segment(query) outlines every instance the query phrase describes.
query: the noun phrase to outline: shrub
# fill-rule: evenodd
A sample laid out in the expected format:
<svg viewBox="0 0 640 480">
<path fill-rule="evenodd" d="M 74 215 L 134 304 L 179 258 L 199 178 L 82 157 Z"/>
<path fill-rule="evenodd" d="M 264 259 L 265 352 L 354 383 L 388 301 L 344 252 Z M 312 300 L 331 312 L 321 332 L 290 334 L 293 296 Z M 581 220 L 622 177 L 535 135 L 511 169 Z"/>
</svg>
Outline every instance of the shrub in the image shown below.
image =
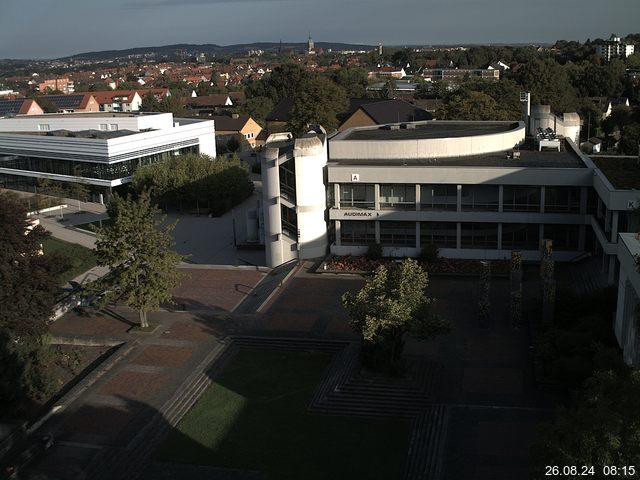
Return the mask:
<svg viewBox="0 0 640 480">
<path fill-rule="evenodd" d="M 437 246 L 432 243 L 428 243 L 422 247 L 421 252 L 419 258 L 422 262 L 429 263 L 434 263 L 438 262 L 439 258 L 439 250 Z"/>
</svg>

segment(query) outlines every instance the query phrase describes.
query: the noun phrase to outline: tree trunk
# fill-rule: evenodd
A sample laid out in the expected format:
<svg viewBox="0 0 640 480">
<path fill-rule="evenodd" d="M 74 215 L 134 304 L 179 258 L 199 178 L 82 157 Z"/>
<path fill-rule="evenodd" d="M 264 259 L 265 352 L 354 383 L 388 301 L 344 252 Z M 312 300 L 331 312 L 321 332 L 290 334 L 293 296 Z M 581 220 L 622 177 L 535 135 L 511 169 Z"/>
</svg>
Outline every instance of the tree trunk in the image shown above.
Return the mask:
<svg viewBox="0 0 640 480">
<path fill-rule="evenodd" d="M 139 310 L 139 314 L 140 326 L 142 328 L 146 328 L 148 327 L 147 316 L 147 312 L 143 310 Z"/>
</svg>

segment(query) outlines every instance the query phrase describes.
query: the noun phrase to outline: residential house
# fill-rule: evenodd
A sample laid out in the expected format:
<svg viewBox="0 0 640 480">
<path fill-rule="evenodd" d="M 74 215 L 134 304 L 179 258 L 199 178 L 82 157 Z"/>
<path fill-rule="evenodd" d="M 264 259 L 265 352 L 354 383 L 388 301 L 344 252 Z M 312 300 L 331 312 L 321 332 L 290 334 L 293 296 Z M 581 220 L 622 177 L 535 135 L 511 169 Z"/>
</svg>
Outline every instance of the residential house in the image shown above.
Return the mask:
<svg viewBox="0 0 640 480">
<path fill-rule="evenodd" d="M 431 114 L 416 106 L 402 100 L 393 99 L 389 100 L 369 102 L 359 105 L 355 111 L 339 126 L 338 131 L 343 131 L 349 128 L 402 123 L 426 120 L 430 120 L 433 118 Z"/>
<path fill-rule="evenodd" d="M 100 112 L 100 107 L 94 96 L 90 93 L 77 93 L 79 94 L 59 95 L 43 95 L 41 98 L 51 103 L 57 107 L 59 113 Z"/>
<path fill-rule="evenodd" d="M 74 82 L 67 78 L 58 78 L 54 79 L 50 79 L 42 81 L 38 84 L 38 88 L 40 92 L 44 93 L 48 90 L 55 91 L 60 91 L 65 94 L 74 93 Z"/>
<path fill-rule="evenodd" d="M 294 103 L 294 99 L 291 97 L 286 97 L 276 104 L 270 113 L 266 116 L 267 130 L 270 133 L 283 132 L 287 130 L 287 125 L 289 121 L 289 115 Z"/>
<path fill-rule="evenodd" d="M 216 140 L 219 144 L 227 144 L 231 138 L 236 138 L 240 144 L 242 150 L 253 149 L 258 145 L 257 138 L 262 130 L 262 127 L 249 116 L 247 115 L 232 114 L 231 116 L 224 116 L 222 115 L 210 117 L 214 120 L 216 133 Z M 246 146 L 249 148 L 242 148 Z"/>
<path fill-rule="evenodd" d="M 132 112 L 139 111 L 142 101 L 142 97 L 134 90 L 117 90 L 115 91 L 101 91 L 91 92 L 100 106 L 100 111 L 109 112 Z"/>
<path fill-rule="evenodd" d="M 36 115 L 45 113 L 35 100 L 23 98 L 21 99 L 10 100 L 6 99 L 0 100 L 0 117 L 9 117 L 21 115 Z"/>
</svg>

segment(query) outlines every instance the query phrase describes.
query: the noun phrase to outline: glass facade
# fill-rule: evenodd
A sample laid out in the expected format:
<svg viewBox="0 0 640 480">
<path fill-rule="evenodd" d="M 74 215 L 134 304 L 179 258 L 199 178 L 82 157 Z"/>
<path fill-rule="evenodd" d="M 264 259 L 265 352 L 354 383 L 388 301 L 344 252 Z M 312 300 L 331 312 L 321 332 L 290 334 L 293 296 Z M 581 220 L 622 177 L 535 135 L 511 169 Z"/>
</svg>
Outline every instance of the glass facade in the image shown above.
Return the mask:
<svg viewBox="0 0 640 480">
<path fill-rule="evenodd" d="M 553 224 L 544 224 L 544 238 L 553 240 L 553 249 L 560 251 L 565 250 L 574 251 L 578 251 L 579 225 Z"/>
<path fill-rule="evenodd" d="M 496 185 L 462 185 L 461 200 L 461 207 L 463 211 L 498 211 L 499 201 L 499 187 Z"/>
<path fill-rule="evenodd" d="M 360 208 L 371 209 L 375 208 L 375 201 L 374 196 L 375 190 L 373 184 L 341 184 L 340 189 L 340 200 L 341 208 Z"/>
<path fill-rule="evenodd" d="M 456 248 L 457 243 L 456 239 L 457 235 L 457 224 L 454 222 L 420 222 L 420 230 L 421 246 L 432 244 L 439 248 Z"/>
<path fill-rule="evenodd" d="M 498 224 L 492 223 L 461 223 L 461 247 L 464 248 L 487 249 L 497 249 L 498 245 Z"/>
<path fill-rule="evenodd" d="M 295 161 L 288 161 L 279 165 L 279 171 L 281 195 L 285 198 L 295 203 L 296 197 L 295 168 Z"/>
<path fill-rule="evenodd" d="M 441 184 L 434 184 L 430 185 L 421 185 L 421 189 L 420 208 L 423 210 L 457 210 L 457 185 Z"/>
<path fill-rule="evenodd" d="M 416 247 L 416 222 L 404 222 L 386 221 L 384 222 L 380 222 L 380 244 L 387 246 L 401 246 Z"/>
<path fill-rule="evenodd" d="M 64 160 L 30 156 L 0 156 L 0 168 L 4 168 L 70 176 L 74 176 L 92 179 L 107 180 L 115 180 L 132 176 L 134 171 L 141 166 L 161 162 L 174 156 L 190 153 L 198 153 L 198 146 L 191 146 L 172 151 L 164 152 L 113 163 L 99 163 L 71 160 Z"/>
<path fill-rule="evenodd" d="M 382 184 L 380 187 L 380 209 L 406 209 L 413 210 L 415 209 L 416 193 L 415 185 L 411 184 Z"/>
<path fill-rule="evenodd" d="M 544 211 L 550 213 L 580 213 L 580 187 L 555 186 L 551 187 L 549 186 L 545 188 L 545 204 Z"/>
<path fill-rule="evenodd" d="M 518 224 L 502 223 L 502 249 L 507 250 L 538 250 L 540 245 L 539 226 L 538 224 Z"/>
<path fill-rule="evenodd" d="M 281 217 L 282 227 L 283 233 L 290 237 L 294 239 L 298 239 L 297 215 L 294 209 L 286 207 L 286 206 L 281 204 Z"/>
<path fill-rule="evenodd" d="M 341 243 L 344 245 L 366 245 L 376 243 L 375 232 L 375 221 L 341 221 Z"/>
<path fill-rule="evenodd" d="M 503 211 L 538 212 L 540 211 L 541 188 L 537 186 L 513 186 L 507 185 L 503 187 Z"/>
</svg>

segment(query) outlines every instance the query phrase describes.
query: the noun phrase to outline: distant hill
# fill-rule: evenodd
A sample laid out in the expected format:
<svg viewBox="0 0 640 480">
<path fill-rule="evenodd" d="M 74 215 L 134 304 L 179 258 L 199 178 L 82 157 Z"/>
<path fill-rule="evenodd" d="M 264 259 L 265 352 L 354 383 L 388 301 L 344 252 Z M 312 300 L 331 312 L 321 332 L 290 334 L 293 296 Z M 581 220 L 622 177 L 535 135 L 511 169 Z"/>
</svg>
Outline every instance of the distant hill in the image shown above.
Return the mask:
<svg viewBox="0 0 640 480">
<path fill-rule="evenodd" d="M 307 43 L 258 42 L 260 43 L 239 44 L 224 46 L 213 44 L 178 44 L 154 47 L 141 47 L 119 50 L 112 50 L 82 53 L 60 58 L 59 60 L 73 59 L 78 60 L 106 60 L 131 56 L 141 56 L 152 54 L 156 56 L 173 55 L 195 55 L 200 53 L 222 55 L 228 55 L 243 54 L 250 50 L 260 50 L 274 52 L 281 48 L 284 51 L 292 50 L 303 51 L 307 48 Z M 315 42 L 315 46 L 324 50 L 371 50 L 377 46 L 324 42 Z"/>
</svg>

